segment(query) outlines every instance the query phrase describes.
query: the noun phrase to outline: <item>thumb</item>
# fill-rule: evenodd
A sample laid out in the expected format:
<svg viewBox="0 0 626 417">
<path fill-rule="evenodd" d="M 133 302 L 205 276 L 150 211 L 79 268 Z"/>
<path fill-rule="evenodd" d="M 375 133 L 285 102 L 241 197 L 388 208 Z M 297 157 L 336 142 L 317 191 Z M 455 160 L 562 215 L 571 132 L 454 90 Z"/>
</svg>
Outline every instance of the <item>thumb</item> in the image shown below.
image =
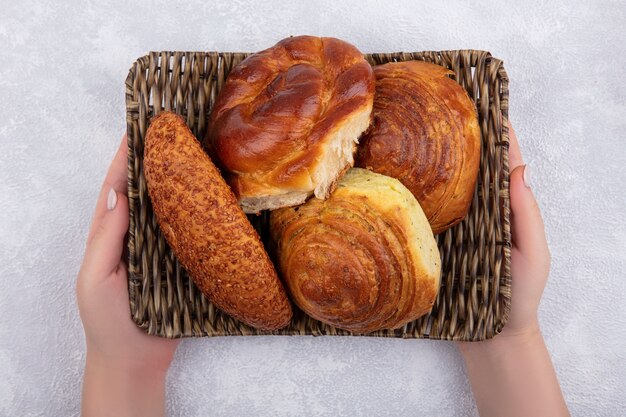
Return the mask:
<svg viewBox="0 0 626 417">
<path fill-rule="evenodd" d="M 541 215 L 540 210 L 530 187 L 530 177 L 528 165 L 526 165 L 516 167 L 511 173 L 510 178 L 510 190 L 512 226 L 512 236 L 513 244 L 522 254 L 528 260 L 538 260 L 543 258 L 548 251 L 543 221 Z"/>
<path fill-rule="evenodd" d="M 108 192 L 106 210 L 95 230 L 92 240 L 88 244 L 86 252 L 84 264 L 87 274 L 97 276 L 105 276 L 116 270 L 120 263 L 124 247 L 124 241 L 129 222 L 128 203 L 128 199 L 124 193 L 115 191 L 112 187 Z"/>
</svg>

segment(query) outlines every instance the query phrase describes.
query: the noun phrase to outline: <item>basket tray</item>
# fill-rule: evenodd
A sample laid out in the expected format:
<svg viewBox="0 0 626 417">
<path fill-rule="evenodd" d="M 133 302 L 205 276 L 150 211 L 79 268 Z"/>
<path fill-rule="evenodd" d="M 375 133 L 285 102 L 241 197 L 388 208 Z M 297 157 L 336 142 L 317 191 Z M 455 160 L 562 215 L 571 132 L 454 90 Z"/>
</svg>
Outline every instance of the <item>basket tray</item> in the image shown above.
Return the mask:
<svg viewBox="0 0 626 417">
<path fill-rule="evenodd" d="M 143 167 L 143 144 L 150 118 L 164 110 L 173 111 L 183 116 L 196 137 L 203 138 L 212 105 L 230 70 L 248 55 L 244 53 L 190 52 L 153 52 L 137 60 L 132 66 L 126 81 L 126 99 L 129 160 L 128 184 L 130 219 L 128 244 L 129 254 L 128 278 L 131 313 L 136 324 L 150 334 L 171 338 L 186 337 L 266 334 L 285 335 L 347 335 L 351 334 L 312 319 L 294 306 L 294 316 L 290 326 L 278 331 L 268 332 L 253 329 L 223 313 L 212 305 L 191 281 L 160 232 L 147 191 Z M 490 338 L 500 332 L 507 319 L 510 306 L 510 250 L 508 142 L 508 79 L 502 63 L 485 51 L 461 50 L 455 51 L 404 53 L 380 53 L 365 55 L 372 64 L 418 59 L 438 64 L 451 69 L 455 78 L 466 90 L 477 105 L 482 142 L 479 176 L 469 213 L 462 223 L 437 236 L 442 262 L 441 287 L 432 311 L 427 315 L 399 329 L 374 332 L 370 336 L 477 341 Z M 267 215 L 249 217 L 263 241 L 267 241 Z"/>
</svg>

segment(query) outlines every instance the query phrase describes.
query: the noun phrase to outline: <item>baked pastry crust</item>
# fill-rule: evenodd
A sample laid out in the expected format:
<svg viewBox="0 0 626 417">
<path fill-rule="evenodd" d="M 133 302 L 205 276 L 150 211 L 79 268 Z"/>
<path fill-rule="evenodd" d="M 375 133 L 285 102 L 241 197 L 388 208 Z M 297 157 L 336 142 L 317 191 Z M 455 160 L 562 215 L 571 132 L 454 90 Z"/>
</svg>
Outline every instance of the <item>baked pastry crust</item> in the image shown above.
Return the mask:
<svg viewBox="0 0 626 417">
<path fill-rule="evenodd" d="M 428 221 L 414 197 L 398 180 L 358 168 L 352 168 L 340 181 L 337 188 L 327 200 L 311 199 L 302 206 L 275 210 L 270 214 L 270 229 L 276 248 L 279 268 L 293 302 L 311 317 L 336 327 L 358 333 L 367 333 L 381 329 L 398 328 L 430 311 L 437 295 L 440 278 L 440 255 Z"/>
<path fill-rule="evenodd" d="M 353 157 L 359 136 L 370 124 L 375 85 L 372 68 L 358 49 L 349 43 L 333 38 L 299 36 L 285 39 L 270 48 L 247 57 L 231 71 L 212 108 L 205 146 L 222 171 L 245 212 L 254 213 L 262 210 L 302 204 L 312 193 L 319 198 L 327 198 L 337 180 L 355 162 Z"/>
<path fill-rule="evenodd" d="M 256 232 L 237 203 L 236 198 L 181 117 L 172 113 L 164 112 L 153 118 L 146 134 L 143 164 L 148 191 L 160 228 L 181 263 L 200 290 L 220 309 L 248 325 L 265 330 L 279 329 L 287 325 L 292 317 L 291 304 L 271 262 Z"/>
<path fill-rule="evenodd" d="M 453 73 L 444 67 L 420 61 L 408 61 L 375 66 L 376 90 L 372 126 L 361 138 L 356 158 L 356 166 L 365 168 L 399 179 L 416 197 L 425 213 L 436 235 L 460 222 L 466 215 L 473 197 L 479 167 L 481 139 L 476 108 L 464 89 L 448 75 Z"/>
</svg>

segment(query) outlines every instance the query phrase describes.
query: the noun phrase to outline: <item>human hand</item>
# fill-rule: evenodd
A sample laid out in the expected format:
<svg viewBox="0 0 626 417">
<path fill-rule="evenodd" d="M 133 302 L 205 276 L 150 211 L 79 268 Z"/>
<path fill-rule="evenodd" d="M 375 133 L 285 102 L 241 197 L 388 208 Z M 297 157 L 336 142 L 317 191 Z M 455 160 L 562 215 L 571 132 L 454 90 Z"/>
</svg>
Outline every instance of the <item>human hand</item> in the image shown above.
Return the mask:
<svg viewBox="0 0 626 417">
<path fill-rule="evenodd" d="M 513 127 L 509 125 L 510 142 L 509 151 L 511 218 L 512 244 L 511 257 L 512 291 L 511 309 L 508 320 L 500 335 L 505 336 L 522 335 L 537 332 L 539 328 L 537 316 L 538 307 L 549 275 L 551 257 L 545 234 L 544 226 L 539 207 L 533 195 L 531 188 L 529 168 L 525 165 L 521 154 L 517 137 Z"/>
<path fill-rule="evenodd" d="M 551 360 L 538 325 L 537 310 L 548 277 L 550 266 L 550 255 L 539 208 L 530 188 L 528 167 L 524 165 L 515 133 L 509 124 L 510 140 L 509 150 L 512 245 L 511 257 L 512 289 L 511 309 L 508 320 L 501 333 L 491 339 L 478 342 L 458 342 L 458 346 L 463 357 L 480 416 L 569 416 L 568 411 L 561 392 Z"/>
<path fill-rule="evenodd" d="M 84 259 L 78 275 L 76 291 L 81 318 L 85 332 L 87 351 L 83 397 L 83 412 L 87 415 L 96 415 L 104 410 L 98 405 L 100 396 L 105 403 L 113 404 L 115 395 L 110 391 L 140 388 L 149 391 L 151 387 L 162 391 L 166 372 L 171 362 L 179 341 L 150 336 L 136 326 L 131 319 L 128 293 L 127 266 L 123 256 L 129 219 L 127 192 L 127 140 L 125 135 L 113 160 L 99 195 L 91 227 L 88 236 Z M 152 393 L 146 401 L 158 402 L 157 393 Z M 110 414 L 123 415 L 128 414 L 117 408 Z M 140 407 L 139 401 L 135 401 L 135 406 Z"/>
<path fill-rule="evenodd" d="M 495 339 L 502 341 L 511 337 L 518 338 L 525 338 L 538 333 L 539 329 L 537 315 L 538 307 L 549 273 L 551 258 L 545 235 L 544 226 L 539 207 L 534 197 L 531 189 L 529 168 L 525 165 L 521 154 L 517 137 L 513 128 L 509 124 L 509 139 L 510 195 L 512 243 L 511 255 L 512 293 L 511 308 L 507 322 L 502 331 Z"/>
</svg>

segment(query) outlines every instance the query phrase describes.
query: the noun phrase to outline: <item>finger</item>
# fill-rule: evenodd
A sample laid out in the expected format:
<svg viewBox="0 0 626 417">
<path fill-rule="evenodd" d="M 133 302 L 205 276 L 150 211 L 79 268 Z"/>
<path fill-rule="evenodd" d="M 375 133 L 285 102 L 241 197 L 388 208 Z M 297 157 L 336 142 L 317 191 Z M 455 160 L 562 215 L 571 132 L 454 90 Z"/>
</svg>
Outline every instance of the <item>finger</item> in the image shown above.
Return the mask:
<svg viewBox="0 0 626 417">
<path fill-rule="evenodd" d="M 90 242 L 103 216 L 107 211 L 106 207 L 109 190 L 112 188 L 118 193 L 127 195 L 128 165 L 128 148 L 127 135 L 124 134 L 117 152 L 113 159 L 99 194 L 92 222 L 87 240 L 87 245 Z"/>
<path fill-rule="evenodd" d="M 508 123 L 509 135 L 509 172 L 511 172 L 519 166 L 524 165 L 524 163 L 518 141 L 517 136 L 510 122 Z"/>
<path fill-rule="evenodd" d="M 83 267 L 86 276 L 103 277 L 107 276 L 119 267 L 125 244 L 125 236 L 127 232 L 129 220 L 128 207 L 128 199 L 124 193 L 118 192 L 111 188 L 107 195 L 105 210 L 94 232 L 91 240 L 87 246 Z"/>
<path fill-rule="evenodd" d="M 528 166 L 519 166 L 513 170 L 510 176 L 510 195 L 511 201 L 512 235 L 513 244 L 522 254 L 527 260 L 541 260 L 548 253 L 548 249 L 544 229 L 544 225 L 538 205 L 531 190 L 529 181 L 530 177 Z"/>
</svg>

